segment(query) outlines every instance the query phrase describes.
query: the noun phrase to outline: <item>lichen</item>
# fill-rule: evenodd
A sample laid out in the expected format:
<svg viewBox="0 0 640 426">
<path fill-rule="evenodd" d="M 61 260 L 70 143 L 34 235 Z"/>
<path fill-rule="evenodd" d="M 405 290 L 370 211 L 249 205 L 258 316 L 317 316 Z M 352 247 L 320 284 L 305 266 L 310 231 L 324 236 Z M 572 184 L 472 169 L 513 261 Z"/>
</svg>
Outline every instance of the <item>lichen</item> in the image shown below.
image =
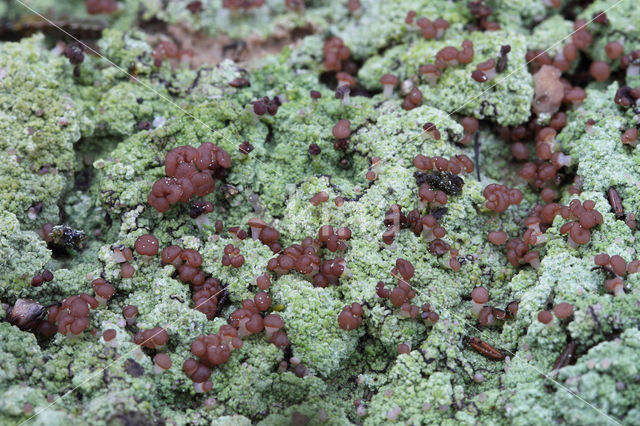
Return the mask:
<svg viewBox="0 0 640 426">
<path fill-rule="evenodd" d="M 50 252 L 36 234 L 22 229 L 15 215 L 9 212 L 2 212 L 0 216 L 0 260 L 0 283 L 0 294 L 4 297 L 13 298 L 22 294 L 24 290 L 30 287 L 30 281 L 33 273 L 41 270 L 48 261 L 50 256 Z"/>
<path fill-rule="evenodd" d="M 420 89 L 427 105 L 435 107 L 450 113 L 456 113 L 494 120 L 502 126 L 523 122 L 529 117 L 530 101 L 533 91 L 532 79 L 525 66 L 526 41 L 522 35 L 503 31 L 483 33 L 475 32 L 466 34 L 460 27 L 453 27 L 448 30 L 454 34 L 444 40 L 417 40 L 410 44 L 399 44 L 385 51 L 382 55 L 370 57 L 359 72 L 358 76 L 367 87 L 380 88 L 379 78 L 391 69 L 402 80 L 415 76 L 419 77 L 418 68 L 425 63 L 434 63 L 437 52 L 444 47 L 450 45 L 460 48 L 462 41 L 468 39 L 474 43 L 474 58 L 472 62 L 464 66 L 451 67 L 444 70 L 436 85 L 420 84 Z M 509 56 L 509 64 L 504 74 L 497 74 L 493 80 L 482 84 L 472 80 L 471 75 L 477 64 L 499 56 L 500 47 L 508 39 L 512 50 Z"/>
<path fill-rule="evenodd" d="M 603 252 L 632 261 L 640 249 L 637 233 L 613 213 L 607 191 L 616 189 L 626 215 L 640 213 L 640 162 L 635 148 L 621 144 L 621 132 L 638 124 L 637 107 L 623 108 L 612 101 L 626 74 L 612 61 L 613 78 L 605 82 L 586 82 L 581 73 L 591 60 L 605 60 L 604 44 L 624 37 L 625 54 L 638 47 L 637 8 L 627 1 L 608 10 L 609 25 L 588 24 L 595 41 L 563 77 L 585 88 L 587 96 L 581 105 L 562 104 L 568 123 L 556 134 L 556 147 L 572 159 L 548 185 L 557 190 L 557 203 L 593 200 L 604 221 L 592 229 L 590 242 L 573 249 L 559 229 L 568 221 L 558 216 L 546 231 L 539 268 L 509 263 L 506 248 L 488 242 L 489 231 L 504 230 L 510 239 L 522 236 L 525 218 L 540 203 L 539 189 L 522 179 L 504 128 L 527 127 L 532 133 L 522 140 L 534 155 L 534 132 L 553 121 L 553 112 L 531 118 L 535 67 L 524 57 L 530 49 L 550 49 L 551 58 L 573 29 L 574 14 L 586 20 L 615 2 L 600 0 L 579 11 L 571 4 L 557 10 L 535 0 L 487 1 L 500 31 L 479 31 L 466 2 L 407 0 L 392 2 L 361 0 L 360 9 L 349 12 L 343 0 L 306 3 L 304 13 L 287 8 L 284 1 L 267 0 L 261 8 L 234 12 L 222 7 L 222 1 L 204 2 L 200 14 L 187 10 L 188 1 L 125 0 L 114 15 L 93 17 L 107 27 L 93 44 L 102 56 L 85 53 L 83 63 L 74 67 L 55 45 L 56 36 L 27 36 L 8 27 L 16 41 L 0 43 L 0 419 L 0 423 L 95 424 L 387 424 L 537 424 L 541 423 L 604 424 L 609 416 L 622 424 L 638 424 L 639 275 L 626 274 L 624 295 L 607 294 L 603 285 L 612 272 L 595 266 L 593 256 Z M 212 368 L 212 391 L 201 395 L 181 367 L 198 335 L 217 333 L 235 310 L 259 291 L 255 281 L 275 255 L 271 248 L 251 236 L 247 221 L 257 216 L 279 231 L 283 248 L 317 236 L 321 226 L 348 227 L 352 233 L 341 252 L 317 249 L 322 260 L 343 256 L 346 268 L 337 285 L 316 288 L 310 275 L 271 273 L 271 312 L 282 316 L 290 343 L 285 349 L 272 345 L 262 332 L 245 338 L 226 363 Z M 418 154 L 448 158 L 465 154 L 475 163 L 472 173 L 461 173 L 461 193 L 450 194 L 439 221 L 461 267 L 456 273 L 448 266 L 449 253 L 436 257 L 426 240 L 407 228 L 398 231 L 392 244 L 382 242 L 386 213 L 394 203 L 406 214 L 420 205 L 413 158 Z M 146 202 L 153 183 L 165 175 L 165 153 L 181 145 L 198 146 L 211 141 L 229 153 L 232 167 L 217 179 L 215 192 L 200 198 L 213 204 L 215 210 L 197 221 L 190 217 L 191 203 L 177 203 L 162 215 Z M 74 294 L 94 294 L 91 281 L 103 277 L 115 288 L 114 297 L 89 312 L 90 327 L 78 337 L 58 333 L 51 337 L 11 325 L 13 307 L 18 299 L 32 299 L 49 308 Z M 194 308 L 193 287 L 181 280 L 176 267 L 134 251 L 126 262 L 134 276 L 123 278 L 123 260 L 116 254 L 147 232 L 157 237 L 161 249 L 173 244 L 202 254 L 202 272 L 221 281 L 220 308 L 212 320 Z M 153 52 L 159 41 L 173 36 L 181 49 L 197 38 L 265 47 L 264 56 L 246 64 L 228 60 L 192 69 L 185 60 L 155 60 Z M 412 306 L 426 305 L 440 316 L 435 324 L 408 317 L 375 291 L 380 280 L 391 290 L 398 282 L 391 272 L 399 258 L 414 265 Z M 343 38 L 358 79 L 348 104 L 335 97 L 335 74 L 323 68 L 323 43 L 332 36 Z M 433 62 L 438 51 L 449 44 L 459 49 L 464 39 L 472 41 L 475 54 L 472 63 L 447 67 L 433 87 L 419 78 L 418 66 Z M 471 290 L 478 285 L 490 290 L 490 305 L 503 310 L 511 301 L 519 301 L 518 315 L 495 326 L 483 327 L 472 312 Z M 422 106 L 405 111 L 400 87 L 387 99 L 379 80 L 387 72 L 416 84 L 423 94 Z M 500 214 L 489 210 L 482 190 L 494 182 L 522 191 L 523 201 Z M 36 231 L 48 222 L 85 232 L 84 244 L 70 248 L 43 241 Z M 477 83 L 470 75 L 479 63 L 499 56 L 501 46 L 510 45 L 507 68 L 488 83 Z M 411 9 L 420 17 L 448 19 L 450 26 L 439 39 L 427 40 L 405 18 Z M 141 348 L 132 341 L 136 332 L 158 326 L 166 329 L 170 340 L 160 349 Z M 80 0 L 59 7 L 50 0 L 29 3 L 43 12 L 54 9 L 72 19 L 88 17 Z M 352 302 L 363 306 L 362 324 L 355 330 L 342 330 L 336 318 Z M 573 316 L 544 326 L 536 316 L 563 301 L 573 305 Z M 351 120 L 347 150 L 335 149 L 332 128 L 340 119 Z M 276 115 L 254 115 L 252 102 L 267 96 L 279 103 Z M 487 358 L 473 348 L 468 337 L 476 337 L 506 356 L 501 361 Z M 241 267 L 223 266 L 222 256 L 230 243 L 245 257 Z M 467 146 L 461 118 L 478 117 L 481 126 Z M 560 353 L 573 342 L 577 353 L 568 365 L 551 373 Z M 166 352 L 173 364 L 169 370 L 155 375 L 153 356 Z M 0 17 L 30 19 L 24 10 L 1 5 Z M 32 288 L 30 280 L 46 268 L 54 273 L 54 280 Z M 127 324 L 121 311 L 129 304 L 140 310 L 134 324 Z M 243 241 L 228 231 L 237 225 L 250 234 Z M 284 40 L 297 42 L 269 55 L 270 42 L 280 47 Z M 309 200 L 324 190 L 328 201 L 314 206 Z M 439 139 L 422 130 L 430 122 L 440 133 Z M 246 77 L 247 87 L 231 87 L 230 81 Z M 116 330 L 115 340 L 106 342 L 103 331 Z M 239 150 L 244 140 L 254 148 L 247 155 Z M 409 345 L 409 354 L 398 354 L 398 344 Z M 193 39 L 177 40 L 179 27 Z M 575 176 L 581 193 L 568 189 Z M 637 87 L 637 76 L 623 83 Z M 376 179 L 366 178 L 370 166 Z"/>
</svg>

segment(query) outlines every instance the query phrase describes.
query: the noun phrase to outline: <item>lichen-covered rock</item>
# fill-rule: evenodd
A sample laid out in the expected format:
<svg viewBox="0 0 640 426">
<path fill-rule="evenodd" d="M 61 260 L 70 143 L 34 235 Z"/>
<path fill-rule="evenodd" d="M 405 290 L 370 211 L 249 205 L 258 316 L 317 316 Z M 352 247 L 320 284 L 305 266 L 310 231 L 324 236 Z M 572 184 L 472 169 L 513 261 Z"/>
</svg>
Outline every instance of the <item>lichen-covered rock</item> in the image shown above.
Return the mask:
<svg viewBox="0 0 640 426">
<path fill-rule="evenodd" d="M 419 67 L 425 63 L 434 64 L 437 52 L 446 46 L 453 46 L 460 49 L 463 40 L 468 39 L 473 43 L 474 57 L 471 63 L 446 68 L 434 86 L 422 81 L 419 86 L 426 104 L 448 112 L 474 116 L 480 119 L 488 119 L 496 122 L 503 126 L 516 124 L 526 120 L 530 113 L 530 100 L 533 93 L 532 79 L 525 66 L 526 40 L 522 35 L 505 31 L 478 33 L 465 33 L 457 26 L 457 31 L 449 29 L 454 34 L 442 40 L 417 40 L 410 44 L 400 44 L 385 51 L 383 55 L 370 57 L 363 66 L 358 75 L 364 85 L 370 88 L 379 88 L 382 75 L 391 72 L 395 74 L 402 80 L 414 78 L 420 81 Z M 492 59 L 498 60 L 501 45 L 508 39 L 511 51 L 508 64 L 503 74 L 498 73 L 493 80 L 480 84 L 470 76 L 479 63 Z"/>
<path fill-rule="evenodd" d="M 66 58 L 56 55 L 45 49 L 42 36 L 35 36 L 20 43 L 3 43 L 0 47 L 0 105 L 2 110 L 0 123 L 0 149 L 3 153 L 2 170 L 0 210 L 13 212 L 20 220 L 26 222 L 28 208 L 42 202 L 42 211 L 38 223 L 54 220 L 58 212 L 57 204 L 61 199 L 68 181 L 68 174 L 73 171 L 75 163 L 73 145 L 81 136 L 82 109 L 69 93 L 72 83 L 69 64 Z M 38 66 L 24 66 L 27 62 Z"/>
<path fill-rule="evenodd" d="M 46 248 L 46 244 L 34 232 L 22 230 L 20 224 L 15 215 L 9 212 L 1 212 L 0 218 L 0 295 L 8 300 L 13 300 L 23 294 L 23 290 L 29 288 L 32 276 L 39 272 L 50 259 L 50 251 Z"/>
<path fill-rule="evenodd" d="M 222 2 L 123 0 L 115 13 L 91 17 L 91 24 L 107 27 L 91 44 L 103 57 L 84 51 L 82 63 L 72 65 L 47 25 L 47 35 L 27 36 L 29 16 L 24 10 L 0 4 L 1 35 L 0 57 L 0 423 L 107 424 L 443 424 L 638 423 L 639 275 L 633 272 L 640 248 L 633 216 L 640 214 L 640 167 L 635 146 L 622 144 L 623 131 L 639 127 L 636 93 L 620 87 L 638 85 L 636 62 L 623 69 L 603 52 L 607 42 L 621 41 L 628 56 L 639 45 L 634 2 L 595 1 L 585 8 L 531 0 L 470 2 L 407 0 L 391 2 L 360 0 Z M 197 147 L 209 141 L 228 152 L 232 166 L 216 175 L 215 191 L 159 212 L 146 199 L 155 181 L 165 176 L 168 151 L 181 146 Z M 576 17 L 588 20 L 606 8 L 608 20 L 588 24 L 592 39 L 558 81 L 559 114 L 531 115 L 537 63 L 528 64 L 532 50 L 547 50 L 552 62 L 572 37 Z M 524 246 L 539 253 L 539 263 L 513 257 L 513 246 L 489 242 L 490 231 L 504 231 L 510 244 L 532 226 L 526 219 L 550 199 L 563 205 L 591 199 L 603 222 L 590 228 L 587 244 L 573 244 L 566 234 L 567 212 L 541 225 L 541 241 Z M 259 288 L 272 298 L 259 315 L 279 314 L 289 343 L 276 346 L 263 330 L 201 353 L 192 343 L 202 335 L 221 333 L 230 323 L 244 334 L 241 308 L 254 314 Z M 448 159 L 465 154 L 474 165 L 456 178 L 436 171 L 429 176 L 449 191 L 446 204 L 419 199 L 422 176 L 412 162 L 417 154 Z M 88 319 L 78 336 L 57 321 L 53 337 L 43 321 L 27 331 L 13 326 L 12 309 L 17 299 L 34 299 L 51 317 L 58 310 Z M 336 284 L 314 287 L 317 270 L 305 274 L 272 263 L 304 246 L 312 262 L 343 258 L 344 268 Z M 474 43 L 473 61 L 444 67 L 437 84 L 431 85 L 418 73 L 445 45 L 460 48 L 465 39 Z M 565 154 L 551 179 L 526 181 L 520 169 L 552 164 L 538 146 L 542 127 L 550 125 L 556 130 L 548 149 Z M 346 98 L 333 70 L 326 70 L 324 44 L 338 36 L 350 52 L 339 64 L 357 79 Z M 395 306 L 379 287 L 394 290 L 402 276 L 397 259 L 412 263 L 410 306 Z M 492 183 L 520 191 L 522 200 L 499 213 L 490 209 L 485 190 Z M 83 2 L 30 2 L 41 12 L 67 14 L 72 32 L 77 18 L 88 18 Z M 415 227 L 415 218 L 429 213 L 436 215 L 449 248 L 441 249 Z M 506 68 L 482 84 L 470 76 L 481 62 L 499 58 L 502 46 L 510 45 Z M 84 234 L 82 244 L 43 240 L 36 231 L 49 222 Z M 114 295 L 86 306 L 65 309 L 64 301 L 108 284 Z M 478 285 L 488 290 L 494 323 L 484 325 L 470 292 Z M 210 383 L 194 382 L 183 365 L 188 358 L 206 359 L 211 370 Z M 278 231 L 277 243 L 264 243 L 248 221 L 257 217 Z M 345 307 L 362 307 L 358 328 L 345 331 L 337 319 Z M 605 60 L 613 72 L 607 81 L 593 82 L 587 70 L 592 60 Z M 333 253 L 319 235 L 325 224 L 340 232 L 345 246 Z M 537 315 L 562 303 L 571 304 L 572 315 L 543 324 Z M 450 26 L 435 38 L 425 39 L 418 26 L 443 17 Z M 594 256 L 603 253 L 621 256 L 626 268 L 595 265 Z M 406 111 L 402 100 L 411 86 L 422 91 L 422 104 Z M 158 326 L 166 331 L 166 343 L 138 341 L 143 332 Z M 204 277 L 218 279 L 217 293 L 195 301 Z M 158 254 L 146 254 L 136 243 L 146 233 L 157 238 Z M 350 120 L 348 139 L 338 141 L 332 130 L 339 120 Z M 380 78 L 390 72 L 400 80 L 391 94 L 384 93 Z M 191 251 L 172 259 L 161 251 L 171 245 L 200 253 L 200 260 Z M 224 255 L 236 250 L 245 260 L 240 266 L 223 263 Z M 161 42 L 174 41 L 177 55 L 162 57 Z M 31 278 L 48 270 L 55 278 L 31 287 Z M 153 359 L 166 354 L 172 365 L 163 372 Z M 586 92 L 584 101 L 568 99 L 569 87 Z M 207 358 L 232 347 L 223 364 Z M 615 278 L 624 282 L 612 295 L 605 282 Z M 413 223 L 388 213 L 395 203 Z M 260 115 L 260 101 L 278 109 Z M 135 319 L 122 313 L 126 306 L 136 306 Z M 208 302 L 215 303 L 207 315 L 196 308 Z M 392 242 L 388 240 L 389 226 L 397 226 Z M 193 262 L 199 276 L 188 279 Z M 518 301 L 517 313 L 504 311 Z M 257 280 L 268 272 L 269 285 Z"/>
<path fill-rule="evenodd" d="M 318 375 L 326 377 L 332 375 L 356 349 L 359 333 L 348 333 L 338 327 L 337 316 L 344 305 L 332 293 L 331 289 L 314 288 L 309 282 L 284 276 L 277 282 L 276 301 L 283 304 L 285 308 L 281 315 L 285 321 L 292 324 L 289 332 L 294 355 L 303 360 L 308 367 Z M 308 322 L 307 318 L 314 318 Z"/>
<path fill-rule="evenodd" d="M 606 409 L 613 418 L 620 419 L 623 424 L 632 424 L 638 421 L 638 413 L 635 406 L 635 398 L 638 392 L 638 361 L 640 334 L 637 328 L 629 327 L 620 336 L 612 341 L 604 342 L 590 349 L 579 361 L 576 365 L 566 368 L 560 373 L 559 380 L 563 383 L 572 391 L 586 396 L 592 401 L 593 405 L 601 410 Z M 587 415 L 581 404 L 567 392 L 555 391 L 555 402 L 557 407 L 562 407 L 566 421 L 587 424 L 594 424 L 598 422 L 591 415 Z"/>
</svg>

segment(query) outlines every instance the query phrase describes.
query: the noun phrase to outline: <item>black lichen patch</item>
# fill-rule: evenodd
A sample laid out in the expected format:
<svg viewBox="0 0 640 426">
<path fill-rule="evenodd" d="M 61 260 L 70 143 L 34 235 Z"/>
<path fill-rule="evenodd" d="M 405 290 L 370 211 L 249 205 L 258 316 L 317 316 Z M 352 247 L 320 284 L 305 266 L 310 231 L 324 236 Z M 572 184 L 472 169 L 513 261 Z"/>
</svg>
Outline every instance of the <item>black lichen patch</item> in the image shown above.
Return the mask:
<svg viewBox="0 0 640 426">
<path fill-rule="evenodd" d="M 77 171 L 74 175 L 74 187 L 78 190 L 84 192 L 88 191 L 89 188 L 94 177 L 94 174 L 92 170 L 87 168 Z"/>
<path fill-rule="evenodd" d="M 127 373 L 133 377 L 138 377 L 142 376 L 145 372 L 144 367 L 131 358 L 130 358 L 126 360 L 124 364 L 124 368 Z"/>
<path fill-rule="evenodd" d="M 49 235 L 52 240 L 53 245 L 61 246 L 67 248 L 79 248 L 82 246 L 82 242 L 86 239 L 86 234 L 81 230 L 76 230 L 72 228 L 65 225 L 58 225 L 53 227 L 51 234 Z"/>
<path fill-rule="evenodd" d="M 433 189 L 442 191 L 449 195 L 458 195 L 462 192 L 462 188 L 464 184 L 464 180 L 456 174 L 449 172 L 429 171 L 431 172 L 415 172 L 414 177 L 418 186 L 419 186 L 423 183 L 428 183 Z"/>
<path fill-rule="evenodd" d="M 437 220 L 439 220 L 448 212 L 448 208 L 446 207 L 441 207 L 429 213 Z"/>
</svg>

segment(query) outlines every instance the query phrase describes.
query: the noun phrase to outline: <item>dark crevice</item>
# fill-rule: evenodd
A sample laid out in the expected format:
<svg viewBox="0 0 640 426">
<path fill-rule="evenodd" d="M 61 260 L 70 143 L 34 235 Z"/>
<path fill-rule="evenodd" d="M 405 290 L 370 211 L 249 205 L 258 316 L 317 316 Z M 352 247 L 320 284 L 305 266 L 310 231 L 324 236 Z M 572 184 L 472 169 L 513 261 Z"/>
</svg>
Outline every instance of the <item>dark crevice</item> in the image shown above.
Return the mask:
<svg viewBox="0 0 640 426">
<path fill-rule="evenodd" d="M 74 173 L 74 189 L 84 192 L 88 191 L 95 174 L 92 167 L 86 167 Z"/>
<path fill-rule="evenodd" d="M 139 26 L 141 30 L 147 33 L 158 33 L 167 34 L 167 23 L 161 20 L 156 18 L 151 19 L 146 21 L 140 20 Z M 143 16 L 140 14 L 140 19 Z"/>
<path fill-rule="evenodd" d="M 265 146 L 273 144 L 274 140 L 274 133 L 273 128 L 270 124 L 266 123 L 263 123 L 266 125 L 267 129 L 267 133 L 264 144 Z"/>
<path fill-rule="evenodd" d="M 75 38 L 87 43 L 93 48 L 93 43 L 91 42 L 99 39 L 105 26 L 103 22 L 95 20 L 70 20 L 51 18 L 52 24 L 33 15 L 29 14 L 28 10 L 24 9 L 27 13 L 17 21 L 13 22 L 5 18 L 0 20 L 0 42 L 15 42 L 39 32 L 55 40 L 62 40 L 66 42 L 72 42 Z M 17 2 L 14 7 L 21 7 Z M 71 35 L 72 37 L 67 36 L 65 32 Z"/>
<path fill-rule="evenodd" d="M 571 21 L 575 21 L 577 15 L 585 10 L 594 0 L 575 0 L 568 3 L 564 5 L 562 9 L 561 14 L 564 18 Z"/>
</svg>

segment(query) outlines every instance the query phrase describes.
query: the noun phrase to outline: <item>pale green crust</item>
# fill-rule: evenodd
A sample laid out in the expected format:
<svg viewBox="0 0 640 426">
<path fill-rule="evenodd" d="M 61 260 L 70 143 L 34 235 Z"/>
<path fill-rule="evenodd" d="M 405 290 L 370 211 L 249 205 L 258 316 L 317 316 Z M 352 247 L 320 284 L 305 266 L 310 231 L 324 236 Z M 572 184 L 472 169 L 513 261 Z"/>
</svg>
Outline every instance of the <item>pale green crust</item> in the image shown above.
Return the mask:
<svg viewBox="0 0 640 426">
<path fill-rule="evenodd" d="M 580 200 L 593 199 L 605 222 L 592 230 L 591 243 L 573 250 L 559 230 L 566 221 L 557 216 L 541 249 L 541 267 L 512 267 L 503 248 L 487 242 L 487 233 L 501 228 L 512 238 L 522 235 L 522 221 L 539 200 L 537 191 L 515 175 L 520 165 L 512 161 L 509 145 L 497 136 L 496 126 L 518 125 L 529 120 L 534 81 L 524 60 L 527 49 L 545 49 L 572 30 L 572 23 L 537 1 L 491 1 L 501 32 L 468 32 L 473 20 L 465 4 L 446 1 L 362 2 L 362 10 L 350 15 L 342 2 L 325 1 L 298 15 L 274 0 L 262 9 L 232 15 L 215 2 L 198 17 L 184 11 L 185 2 L 127 1 L 110 22 L 97 46 L 115 65 L 138 76 L 135 82 L 100 58 L 87 55 L 78 72 L 39 35 L 0 45 L 0 151 L 7 160 L 0 165 L 0 301 L 8 306 L 23 297 L 48 305 L 81 292 L 92 294 L 91 281 L 103 275 L 116 289 L 115 298 L 91 312 L 91 329 L 75 340 L 59 334 L 48 340 L 7 324 L 5 305 L 0 311 L 0 424 L 18 424 L 26 420 L 25 402 L 42 413 L 30 422 L 48 424 L 120 424 L 166 422 L 173 424 L 285 424 L 304 417 L 312 424 L 538 424 L 542 423 L 603 424 L 607 419 L 564 389 L 560 384 L 625 425 L 640 422 L 638 369 L 639 275 L 624 278 L 628 291 L 618 298 L 604 291 L 605 271 L 594 269 L 592 256 L 604 252 L 635 260 L 640 247 L 635 232 L 614 217 L 605 194 L 609 187 L 616 187 L 626 212 L 640 213 L 640 154 L 619 142 L 622 131 L 637 123 L 636 113 L 613 104 L 618 84 L 590 83 L 584 104 L 568 108 L 567 126 L 556 137 L 562 151 L 573 158 L 570 170 L 584 180 Z M 272 277 L 273 310 L 283 317 L 291 347 L 280 350 L 260 335 L 248 337 L 227 363 L 213 370 L 213 392 L 199 395 L 181 368 L 193 340 L 201 333 L 215 333 L 234 309 L 258 291 L 254 278 L 264 273 L 272 250 L 251 238 L 239 242 L 226 232 L 216 235 L 213 223 L 243 227 L 251 217 L 260 217 L 280 231 L 283 247 L 316 235 L 321 225 L 348 226 L 353 233 L 344 252 L 323 254 L 324 258 L 343 256 L 348 269 L 337 287 L 317 288 L 301 274 Z M 428 243 L 408 230 L 399 231 L 392 247 L 382 243 L 385 213 L 391 204 L 401 204 L 405 213 L 417 206 L 418 191 L 411 162 L 415 154 L 475 157 L 474 147 L 456 144 L 464 137 L 460 117 L 471 115 L 485 120 L 479 133 L 479 173 L 463 174 L 463 194 L 450 197 L 441 223 L 464 264 L 456 273 L 428 251 Z M 134 25 L 144 5 L 143 19 L 157 18 L 169 24 L 185 23 L 210 35 L 271 37 L 296 26 L 312 28 L 317 32 L 246 70 L 228 60 L 215 67 L 154 66 L 146 34 Z M 238 192 L 226 198 L 220 190 L 204 198 L 216 207 L 200 228 L 188 215 L 189 205 L 177 205 L 160 215 L 145 200 L 153 182 L 164 175 L 163 155 L 175 146 L 200 144 L 211 140 L 231 154 L 232 166 L 224 181 Z M 199 250 L 204 259 L 203 270 L 227 286 L 229 300 L 220 317 L 210 320 L 193 308 L 190 288 L 175 277 L 175 267 L 135 254 L 133 278 L 122 278 L 112 250 L 121 245 L 132 247 L 138 235 L 154 233 L 163 248 L 171 244 Z M 402 109 L 398 87 L 389 100 L 382 95 L 379 77 L 390 71 L 405 81 L 447 44 L 459 47 L 465 38 L 474 42 L 474 62 L 446 69 L 435 87 L 419 81 L 425 103 L 409 112 Z M 333 35 L 342 37 L 361 66 L 357 81 L 372 97 L 354 96 L 346 106 L 322 82 L 322 42 Z M 431 328 L 418 319 L 401 318 L 398 309 L 375 295 L 376 283 L 395 284 L 389 272 L 399 257 L 415 265 L 415 306 L 430 303 L 441 319 Z M 140 350 L 132 341 L 133 329 L 124 325 L 121 309 L 131 303 L 140 309 L 136 328 L 166 327 L 171 339 L 163 350 L 174 362 L 170 371 L 154 375 L 152 352 Z M 490 289 L 492 305 L 502 308 L 515 299 L 521 303 L 517 318 L 499 327 L 479 328 L 468 295 L 478 284 Z M 629 25 L 638 13 L 626 4 L 607 12 L 611 25 L 590 27 L 597 39 L 584 55 L 602 60 L 603 45 L 624 31 L 631 47 L 640 37 Z M 83 247 L 54 251 L 34 232 L 46 222 L 62 222 L 89 235 Z M 500 214 L 486 210 L 482 190 L 492 182 L 522 190 L 524 201 Z M 426 41 L 403 21 L 408 10 L 452 23 L 441 40 Z M 498 56 L 501 45 L 511 44 L 507 69 L 483 85 L 470 78 L 477 64 Z M 547 327 L 537 321 L 537 313 L 562 301 L 574 305 L 574 317 Z M 354 331 L 341 330 L 336 319 L 343 307 L 356 301 L 364 306 L 363 325 Z M 577 364 L 560 369 L 556 381 L 543 379 L 569 341 L 577 341 Z M 352 138 L 347 154 L 334 150 L 331 128 L 339 118 L 351 120 Z M 508 356 L 506 361 L 488 360 L 462 341 L 468 335 L 481 338 Z M 276 116 L 253 117 L 250 102 L 266 95 L 284 100 Z M 221 264 L 223 248 L 236 243 L 246 260 L 238 270 Z M 309 370 L 305 377 L 278 370 L 278 364 L 294 356 Z M 35 289 L 29 280 L 46 267 L 56 274 L 53 281 Z M 422 125 L 433 122 L 442 134 L 439 141 L 422 134 Z M 579 16 L 587 18 L 613 3 L 598 0 Z M 364 177 L 373 157 L 381 158 L 375 182 Z M 110 347 L 100 336 L 105 329 L 116 329 L 117 348 Z M 329 201 L 313 207 L 308 200 L 321 190 L 329 193 Z M 236 90 L 227 83 L 246 76 L 252 86 Z M 238 144 L 247 139 L 255 148 L 248 156 L 238 152 Z M 40 201 L 43 210 L 32 219 L 28 209 Z M 563 190 L 558 201 L 566 204 L 576 197 Z M 397 355 L 400 342 L 412 346 L 409 354 Z M 321 146 L 321 155 L 308 155 L 311 142 Z M 40 175 L 36 172 L 47 163 L 57 171 Z M 320 90 L 322 99 L 311 100 L 309 90 Z M 137 129 L 144 120 L 152 124 L 150 130 Z M 334 202 L 337 196 L 347 199 L 340 208 Z M 586 120 L 597 122 L 587 133 Z"/>
<path fill-rule="evenodd" d="M 447 30 L 447 36 L 442 41 L 434 40 L 417 40 L 409 44 L 400 44 L 388 50 L 381 56 L 375 56 L 367 60 L 358 75 L 367 86 L 380 87 L 379 78 L 390 70 L 402 80 L 413 77 L 420 81 L 419 66 L 427 63 L 434 64 L 436 55 L 443 47 L 450 45 L 460 48 L 463 40 L 467 39 L 473 42 L 474 60 L 465 66 L 459 65 L 446 68 L 434 86 L 422 81 L 418 86 L 423 94 L 425 104 L 438 108 L 452 114 L 470 115 L 480 119 L 486 119 L 494 121 L 503 126 L 517 124 L 527 119 L 530 113 L 530 100 L 533 93 L 532 79 L 525 65 L 526 42 L 524 37 L 516 33 L 498 31 L 481 33 L 479 32 L 465 33 L 459 24 Z M 512 50 L 509 54 L 508 65 L 503 73 L 498 73 L 494 79 L 484 83 L 478 83 L 470 77 L 478 64 L 492 58 L 498 60 L 501 45 L 505 44 L 507 39 Z"/>
<path fill-rule="evenodd" d="M 20 296 L 23 291 L 28 289 L 33 271 L 38 271 L 46 265 L 50 258 L 51 252 L 47 249 L 46 244 L 33 232 L 22 230 L 20 224 L 15 215 L 9 212 L 2 212 L 0 216 L 0 260 L 0 269 L 2 273 L 2 279 L 0 285 L 3 295 L 9 295 L 14 298 Z M 16 247 L 20 247 L 20 255 L 17 255 Z"/>
<path fill-rule="evenodd" d="M 533 49 L 548 50 L 550 57 L 555 57 L 556 52 L 566 44 L 572 41 L 570 35 L 574 30 L 573 22 L 566 19 L 560 15 L 554 15 L 543 21 L 533 29 L 532 36 L 528 40 L 527 48 L 533 50 Z"/>
<path fill-rule="evenodd" d="M 52 56 L 41 48 L 42 37 L 35 36 L 21 44 L 7 43 L 0 44 L 0 103 L 2 110 L 0 148 L 6 156 L 1 165 L 3 178 L 0 182 L 0 190 L 5 195 L 1 197 L 0 210 L 14 212 L 21 221 L 27 220 L 26 213 L 29 207 L 40 201 L 46 206 L 39 221 L 52 221 L 59 211 L 54 207 L 68 183 L 67 177 L 74 167 L 73 145 L 81 136 L 82 113 L 78 103 L 68 94 L 72 84 L 69 62 L 62 58 Z M 34 173 L 47 165 L 49 172 L 42 174 Z M 30 62 L 39 66 L 24 66 Z"/>
<path fill-rule="evenodd" d="M 636 24 L 640 18 L 640 11 L 633 3 L 621 2 L 614 7 L 608 2 L 600 0 L 592 3 L 579 15 L 580 18 L 588 20 L 592 19 L 595 14 L 605 10 L 609 25 L 594 25 L 592 31 L 594 35 L 594 42 L 589 49 L 589 53 L 594 59 L 605 60 L 604 47 L 608 42 L 617 41 L 623 44 L 626 54 L 632 51 L 640 48 L 640 35 L 638 33 Z M 633 87 L 637 86 L 640 79 L 636 77 L 626 82 Z M 615 66 L 619 65 L 614 62 Z"/>
<path fill-rule="evenodd" d="M 553 16 L 557 11 L 549 6 L 545 5 L 545 2 L 536 0 L 491 0 L 484 2 L 494 10 L 489 20 L 494 20 L 500 24 L 502 28 L 528 35 L 528 29 L 537 24 L 549 16 Z M 567 32 L 556 39 L 552 40 L 552 43 L 567 35 Z M 545 48 L 550 45 L 546 45 Z"/>
</svg>

